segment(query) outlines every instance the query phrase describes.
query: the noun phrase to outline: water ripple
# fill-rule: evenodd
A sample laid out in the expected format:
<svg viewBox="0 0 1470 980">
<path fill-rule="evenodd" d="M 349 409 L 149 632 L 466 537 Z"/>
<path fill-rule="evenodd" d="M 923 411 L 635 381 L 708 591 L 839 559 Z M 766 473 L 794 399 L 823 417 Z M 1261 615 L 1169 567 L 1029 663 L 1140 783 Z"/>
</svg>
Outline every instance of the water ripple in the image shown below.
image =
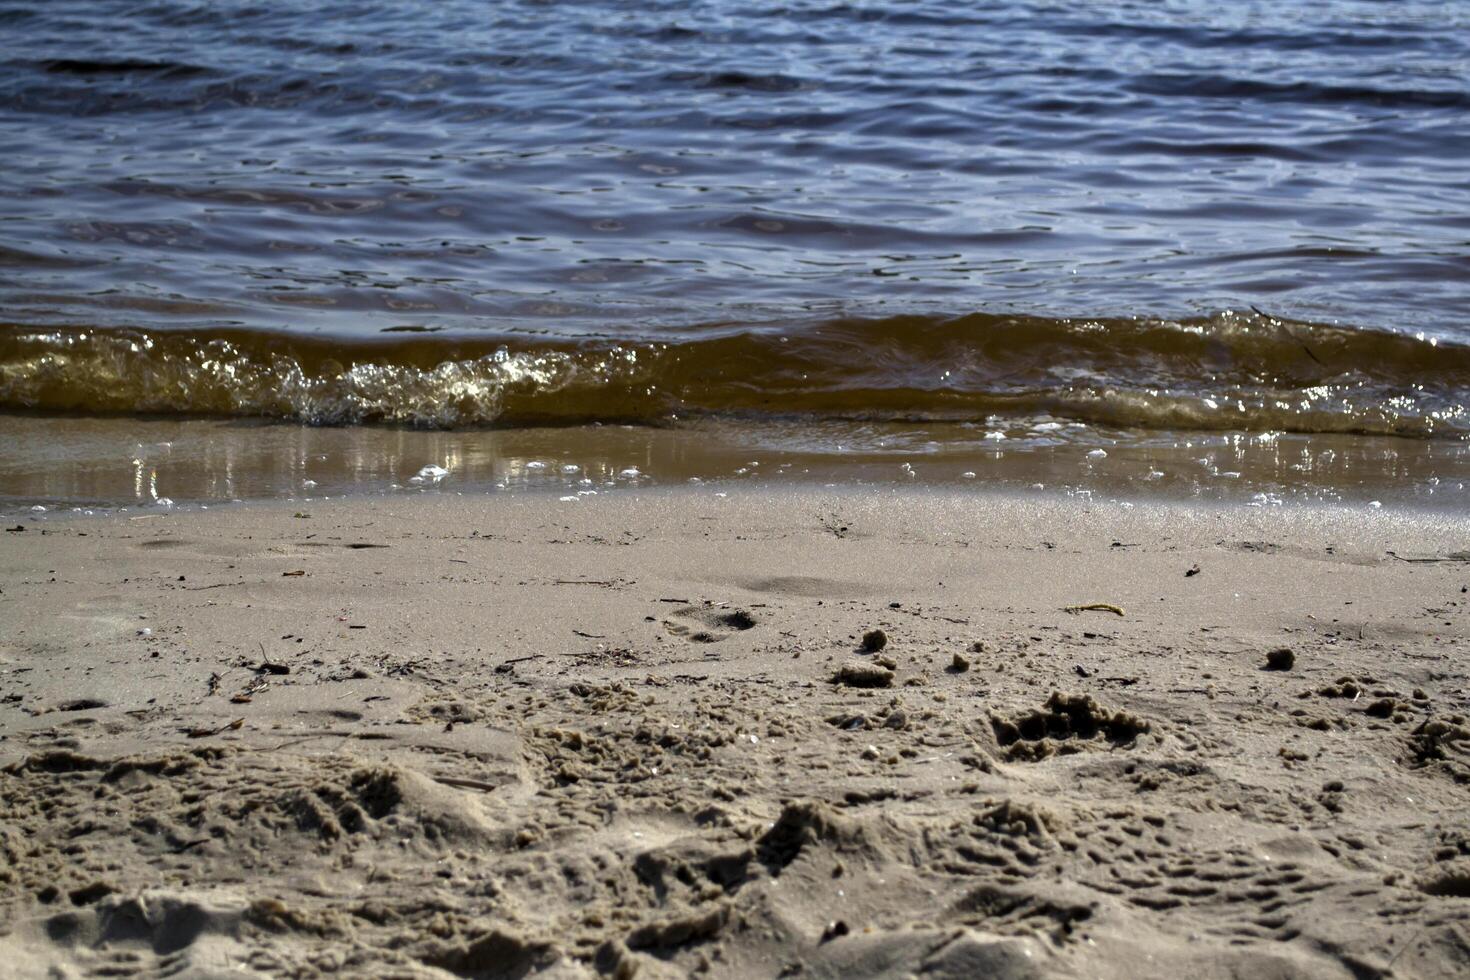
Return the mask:
<svg viewBox="0 0 1470 980">
<path fill-rule="evenodd" d="M 1423 2 L 1201 3 L 1137 4 L 794 0 L 753 11 L 729 2 L 508 2 L 265 4 L 243 0 L 28 4 L 0 0 L 10 57 L 0 68 L 0 201 L 0 316 L 16 330 L 74 327 L 371 338 L 389 329 L 426 337 L 658 337 L 672 344 L 701 343 L 715 324 L 801 323 L 810 311 L 855 318 L 908 314 L 944 319 L 977 310 L 1052 318 L 1200 317 L 1256 304 L 1300 320 L 1470 344 L 1470 218 L 1470 7 Z"/>
</svg>

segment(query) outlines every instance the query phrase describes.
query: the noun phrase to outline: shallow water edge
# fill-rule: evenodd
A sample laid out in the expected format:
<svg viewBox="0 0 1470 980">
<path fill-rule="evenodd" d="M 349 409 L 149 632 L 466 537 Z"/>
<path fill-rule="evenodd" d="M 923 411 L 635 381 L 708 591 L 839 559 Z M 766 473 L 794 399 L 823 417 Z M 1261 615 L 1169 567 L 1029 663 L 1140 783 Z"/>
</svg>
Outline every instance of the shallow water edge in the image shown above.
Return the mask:
<svg viewBox="0 0 1470 980">
<path fill-rule="evenodd" d="M 605 425 L 508 429 L 429 430 L 382 427 L 318 427 L 253 420 L 194 418 L 146 419 L 0 414 L 0 509 L 15 515 L 41 506 L 48 512 L 124 507 L 160 509 L 266 499 L 309 500 L 347 495 L 544 493 L 585 505 L 642 488 L 691 485 L 702 492 L 732 494 L 755 488 L 809 485 L 943 487 L 1091 499 L 1208 501 L 1258 507 L 1307 504 L 1408 508 L 1462 514 L 1470 510 L 1470 445 L 1456 441 L 1322 434 L 1122 431 L 1049 420 L 933 424 L 697 421 L 664 427 Z"/>
</svg>

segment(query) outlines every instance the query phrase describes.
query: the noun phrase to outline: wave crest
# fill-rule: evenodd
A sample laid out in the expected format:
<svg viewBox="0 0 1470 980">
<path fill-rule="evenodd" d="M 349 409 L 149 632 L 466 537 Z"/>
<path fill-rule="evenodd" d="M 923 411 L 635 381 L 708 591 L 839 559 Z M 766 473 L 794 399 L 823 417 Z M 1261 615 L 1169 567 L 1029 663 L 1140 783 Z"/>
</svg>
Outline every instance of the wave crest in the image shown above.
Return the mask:
<svg viewBox="0 0 1470 980">
<path fill-rule="evenodd" d="M 1039 412 L 1118 427 L 1336 432 L 1460 438 L 1470 436 L 1470 348 L 1396 334 L 1281 321 L 1262 315 L 1226 314 L 1186 321 L 1054 319 L 973 314 L 947 318 L 915 316 L 686 331 L 678 341 L 638 343 L 410 334 L 364 343 L 241 331 L 211 333 L 131 330 L 0 328 L 0 408 L 85 413 L 177 414 L 285 418 L 323 425 L 378 423 L 434 427 L 553 424 L 595 421 L 656 423 L 687 415 L 947 420 Z"/>
</svg>

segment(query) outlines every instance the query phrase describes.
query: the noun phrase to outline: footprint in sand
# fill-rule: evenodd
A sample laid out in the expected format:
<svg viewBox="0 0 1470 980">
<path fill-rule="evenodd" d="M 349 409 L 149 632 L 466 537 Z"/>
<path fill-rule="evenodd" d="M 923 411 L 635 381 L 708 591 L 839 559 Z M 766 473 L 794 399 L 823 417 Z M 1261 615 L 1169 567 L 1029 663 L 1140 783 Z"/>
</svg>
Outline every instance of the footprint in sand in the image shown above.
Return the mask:
<svg viewBox="0 0 1470 980">
<path fill-rule="evenodd" d="M 686 606 L 675 610 L 664 622 L 664 627 L 672 634 L 696 643 L 715 643 L 736 633 L 753 628 L 758 623 L 749 611 L 715 607 Z"/>
</svg>

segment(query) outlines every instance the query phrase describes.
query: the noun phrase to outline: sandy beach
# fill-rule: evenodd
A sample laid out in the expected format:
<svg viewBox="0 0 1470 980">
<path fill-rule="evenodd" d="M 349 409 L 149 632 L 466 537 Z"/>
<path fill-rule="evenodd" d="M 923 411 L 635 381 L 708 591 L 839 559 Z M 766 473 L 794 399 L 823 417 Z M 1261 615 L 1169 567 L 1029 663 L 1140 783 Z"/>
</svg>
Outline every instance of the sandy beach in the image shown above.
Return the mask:
<svg viewBox="0 0 1470 980">
<path fill-rule="evenodd" d="M 0 73 L 0 979 L 163 978 L 922 980 L 1470 980 L 1470 4 L 1328 0 L 1306 4 L 871 1 L 860 3 L 230 3 L 0 3 L 9 56 Z"/>
<path fill-rule="evenodd" d="M 942 490 L 804 488 L 718 495 L 709 489 L 634 491 L 571 503 L 545 495 L 386 497 L 19 520 L 0 539 L 0 953 L 10 976 L 793 977 L 1452 977 L 1470 970 L 1470 520 L 1392 510 L 1230 507 L 1021 498 Z"/>
</svg>

